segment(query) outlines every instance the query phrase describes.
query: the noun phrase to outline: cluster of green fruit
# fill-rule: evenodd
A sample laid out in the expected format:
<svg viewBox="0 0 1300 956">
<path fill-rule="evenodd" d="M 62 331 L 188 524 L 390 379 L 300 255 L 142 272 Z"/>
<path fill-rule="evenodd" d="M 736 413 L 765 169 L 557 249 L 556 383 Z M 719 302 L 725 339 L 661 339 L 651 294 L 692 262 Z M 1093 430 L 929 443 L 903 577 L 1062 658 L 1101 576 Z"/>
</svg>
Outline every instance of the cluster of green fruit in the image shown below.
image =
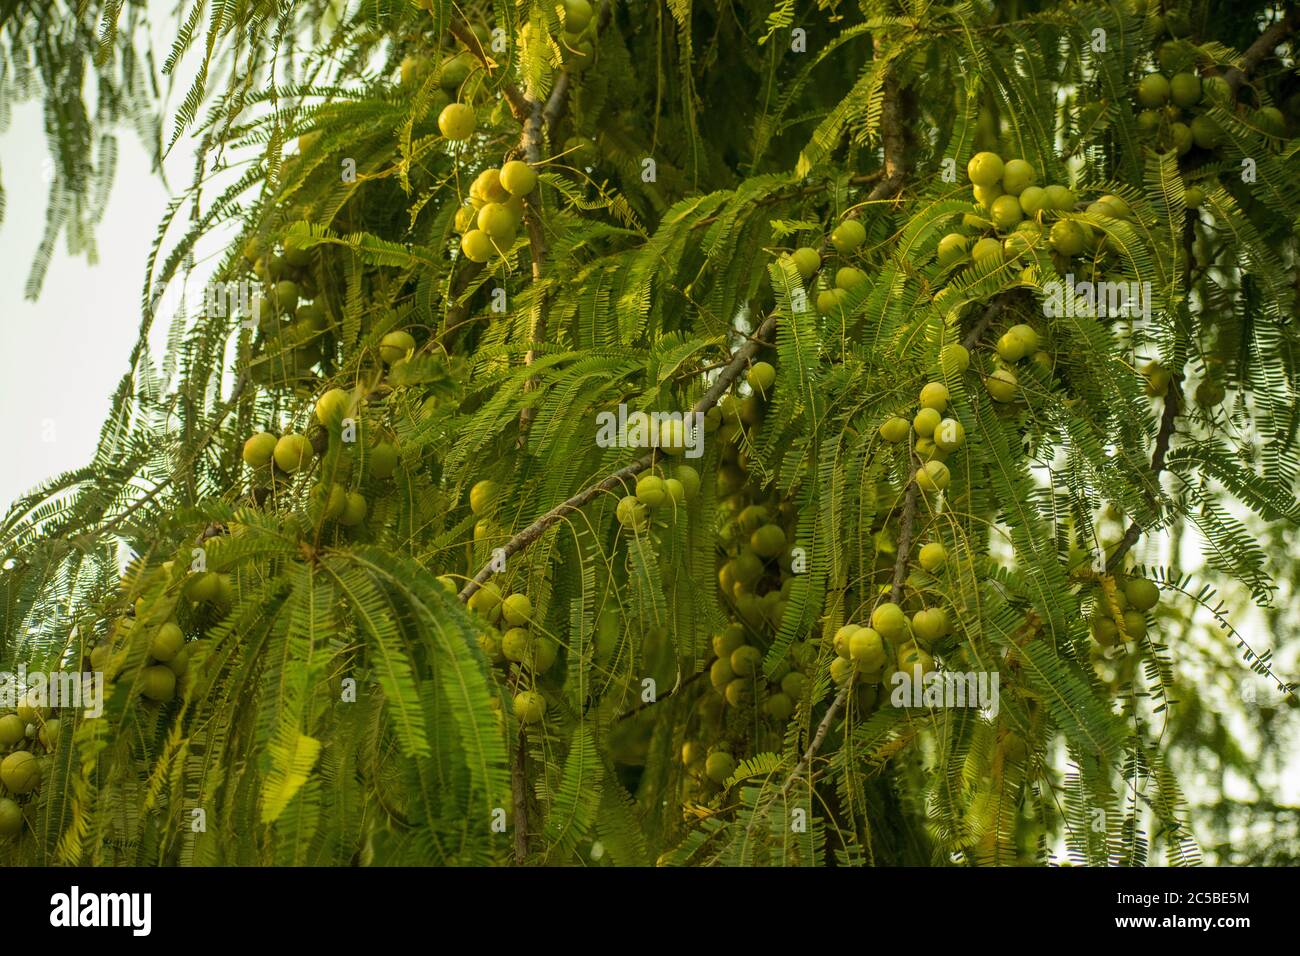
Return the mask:
<svg viewBox="0 0 1300 956">
<path fill-rule="evenodd" d="M 950 481 L 950 473 L 944 461 L 948 455 L 965 445 L 965 427 L 954 417 L 944 417 L 950 398 L 948 387 L 940 382 L 929 382 L 920 390 L 919 407 L 911 422 L 900 416 L 890 416 L 879 426 L 879 434 L 887 442 L 898 443 L 907 439 L 910 433 L 916 435 L 912 451 L 921 464 L 914 474 L 918 487 L 927 492 L 945 491 Z M 969 363 L 969 355 L 962 345 L 952 345 L 949 350 L 960 349 L 962 354 L 952 351 L 945 352 L 948 362 L 960 362 L 963 372 Z"/>
<path fill-rule="evenodd" d="M 511 160 L 499 168 L 484 169 L 476 178 L 471 186 L 467 203 L 460 208 L 455 217 L 455 229 L 461 234 L 460 249 L 468 260 L 479 263 L 487 262 L 494 254 L 505 255 L 513 245 L 524 214 L 524 198 L 533 191 L 537 183 L 537 174 L 528 164 L 518 160 Z"/>
<path fill-rule="evenodd" d="M 680 463 L 670 467 L 658 465 L 638 476 L 633 494 L 623 496 L 616 506 L 615 516 L 621 526 L 635 533 L 645 532 L 650 526 L 653 510 L 667 506 L 675 517 L 678 508 L 686 505 L 699 491 L 701 479 L 698 473 L 692 466 Z"/>
<path fill-rule="evenodd" d="M 817 311 L 824 315 L 839 314 L 853 290 L 866 281 L 867 276 L 860 268 L 846 263 L 836 271 L 832 285 L 818 292 L 816 302 Z M 850 256 L 861 248 L 866 239 L 866 230 L 857 219 L 846 218 L 837 225 L 830 235 L 830 244 L 840 256 Z M 805 245 L 790 252 L 786 257 L 806 283 L 818 273 L 823 264 L 821 255 L 818 250 Z"/>
<path fill-rule="evenodd" d="M 872 611 L 869 625 L 846 624 L 837 630 L 831 640 L 835 656 L 830 662 L 829 671 L 832 680 L 839 686 L 857 677 L 861 688 L 876 688 L 884 679 L 887 665 L 895 670 L 913 676 L 918 667 L 923 675 L 936 669 L 930 650 L 952 631 L 947 611 L 940 607 L 918 609 L 909 621 L 903 609 L 895 602 L 883 602 Z M 925 546 L 931 550 L 925 553 L 937 571 L 947 559 L 942 543 L 934 542 Z M 876 702 L 875 690 L 870 690 L 858 703 L 868 709 Z"/>
<path fill-rule="evenodd" d="M 1095 640 L 1104 647 L 1113 647 L 1121 638 L 1127 641 L 1140 641 L 1147 633 L 1146 612 L 1151 611 L 1159 603 L 1159 589 L 1156 584 L 1146 578 L 1116 575 L 1100 582 L 1095 599 L 1096 610 L 1091 623 L 1091 632 Z"/>
<path fill-rule="evenodd" d="M 1051 248 L 1063 265 L 1074 257 L 1096 253 L 1105 236 L 1083 221 L 1061 217 L 1077 211 L 1078 199 L 1070 188 L 1056 184 L 1041 187 L 1035 184 L 1037 173 L 1032 165 L 1020 158 L 1005 161 L 995 152 L 984 151 L 973 156 L 967 167 L 975 199 L 986 215 L 967 214 L 962 218 L 963 231 L 948 233 L 939 242 L 937 251 L 939 266 L 949 269 L 967 261 L 977 266 L 1015 261 L 1039 248 Z M 1087 212 L 1117 219 L 1129 219 L 1132 210 L 1120 196 L 1106 195 L 1087 206 Z M 1046 220 L 1050 215 L 1055 219 L 1049 227 Z"/>
<path fill-rule="evenodd" d="M 32 793 L 39 787 L 58 742 L 62 727 L 62 720 L 52 716 L 49 708 L 40 706 L 29 693 L 20 698 L 14 711 L 0 715 L 0 751 L 6 752 L 0 763 L 0 782 L 6 795 L 0 798 L 0 838 L 16 836 L 22 831 L 24 820 L 22 809 L 16 798 Z"/>
<path fill-rule="evenodd" d="M 266 340 L 273 340 L 279 343 L 273 359 L 252 363 L 250 374 L 258 384 L 268 384 L 275 380 L 299 378 L 329 355 L 329 334 L 334 324 L 320 295 L 319 283 L 313 271 L 314 257 L 312 251 L 288 241 L 281 252 L 266 251 L 256 236 L 245 242 L 243 256 L 264 287 L 254 303 L 257 326 Z"/>
<path fill-rule="evenodd" d="M 596 25 L 593 8 L 588 0 L 563 0 L 555 6 L 563 25 L 563 31 L 554 39 L 560 49 L 564 67 L 574 74 L 581 74 L 594 62 Z M 525 24 L 521 29 L 521 41 L 526 43 L 529 24 Z"/>
</svg>

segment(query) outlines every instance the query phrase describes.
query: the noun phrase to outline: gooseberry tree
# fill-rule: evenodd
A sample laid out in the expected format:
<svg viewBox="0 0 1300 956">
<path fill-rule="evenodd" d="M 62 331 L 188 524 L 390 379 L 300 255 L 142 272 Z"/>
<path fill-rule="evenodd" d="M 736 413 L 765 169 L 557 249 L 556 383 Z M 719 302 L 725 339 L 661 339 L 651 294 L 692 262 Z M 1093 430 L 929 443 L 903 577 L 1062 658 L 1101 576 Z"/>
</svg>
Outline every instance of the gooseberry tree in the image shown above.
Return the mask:
<svg viewBox="0 0 1300 956">
<path fill-rule="evenodd" d="M 931 864 L 1198 862 L 1225 799 L 1199 772 L 1252 760 L 1222 732 L 1244 714 L 1267 750 L 1294 689 L 1271 649 L 1296 572 L 1295 149 L 1300 93 L 1290 64 L 1296 12 L 1273 4 L 826 4 L 519 0 L 489 4 L 365 2 L 213 10 L 201 50 L 188 23 L 170 61 L 201 64 L 169 127 L 200 134 L 196 179 L 170 210 L 147 268 L 145 319 L 95 460 L 14 503 L 3 525 L 4 659 L 38 671 L 95 671 L 107 679 L 102 717 L 29 694 L 0 723 L 5 859 L 42 863 Z M 246 292 L 235 307 L 175 316 L 162 372 L 148 346 L 164 288 L 187 280 Z M 141 41 L 111 3 L 99 28 L 101 58 Z M 194 250 L 226 228 L 230 245 L 209 276 Z M 1253 679 L 1269 709 L 1230 695 Z"/>
</svg>

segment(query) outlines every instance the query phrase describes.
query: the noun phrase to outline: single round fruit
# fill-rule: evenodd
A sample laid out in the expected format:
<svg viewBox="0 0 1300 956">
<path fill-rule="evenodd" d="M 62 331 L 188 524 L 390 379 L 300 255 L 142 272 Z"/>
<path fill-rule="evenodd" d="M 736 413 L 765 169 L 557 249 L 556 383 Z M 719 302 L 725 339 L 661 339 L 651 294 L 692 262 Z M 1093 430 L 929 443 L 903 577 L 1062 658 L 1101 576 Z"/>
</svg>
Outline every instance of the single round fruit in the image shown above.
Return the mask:
<svg viewBox="0 0 1300 956">
<path fill-rule="evenodd" d="M 746 644 L 742 644 L 733 651 L 729 660 L 731 669 L 736 676 L 743 677 L 750 677 L 757 673 L 762 661 L 762 652 L 756 647 Z"/>
<path fill-rule="evenodd" d="M 397 447 L 393 443 L 381 441 L 372 448 L 368 457 L 368 468 L 370 477 L 381 480 L 389 479 L 395 471 L 399 461 L 399 453 Z"/>
<path fill-rule="evenodd" d="M 52 719 L 44 722 L 39 731 L 38 738 L 41 744 L 45 747 L 47 751 L 52 751 L 56 749 L 59 741 L 62 723 L 60 719 Z"/>
<path fill-rule="evenodd" d="M 910 425 L 906 419 L 896 416 L 891 416 L 882 423 L 879 428 L 879 434 L 886 442 L 897 443 L 906 439 L 909 433 Z"/>
<path fill-rule="evenodd" d="M 491 258 L 495 248 L 491 238 L 480 229 L 474 228 L 464 233 L 461 238 L 460 247 L 463 254 L 472 262 L 481 263 L 487 262 Z"/>
<path fill-rule="evenodd" d="M 274 303 L 277 311 L 281 313 L 292 313 L 296 308 L 299 300 L 300 292 L 298 284 L 290 280 L 282 280 L 276 283 L 273 292 Z"/>
<path fill-rule="evenodd" d="M 171 669 L 162 665 L 156 665 L 145 668 L 141 673 L 141 692 L 146 698 L 158 702 L 165 702 L 171 700 L 174 695 L 176 684 L 176 676 Z"/>
<path fill-rule="evenodd" d="M 942 461 L 933 460 L 925 463 L 915 474 L 916 483 L 921 490 L 928 492 L 941 491 L 947 488 L 950 482 L 950 471 Z"/>
<path fill-rule="evenodd" d="M 905 636 L 908 630 L 908 621 L 903 611 L 896 603 L 886 602 L 877 606 L 871 614 L 871 626 L 881 636 L 890 641 L 895 641 Z"/>
<path fill-rule="evenodd" d="M 637 531 L 644 530 L 648 525 L 649 520 L 647 506 L 636 497 L 630 495 L 622 498 L 616 507 L 616 518 L 622 526 Z"/>
<path fill-rule="evenodd" d="M 246 440 L 243 447 L 242 458 L 245 463 L 254 468 L 260 468 L 269 464 L 273 457 L 277 442 L 276 436 L 268 432 L 259 432 Z"/>
<path fill-rule="evenodd" d="M 985 381 L 986 390 L 995 401 L 1005 403 L 1013 402 L 1016 398 L 1018 387 L 1018 380 L 1014 373 L 1009 368 L 998 368 Z"/>
<path fill-rule="evenodd" d="M 1020 196 L 1024 190 L 1032 185 L 1036 178 L 1036 172 L 1030 163 L 1022 159 L 1017 158 L 1009 161 L 1004 166 L 1002 181 L 1004 190 L 1012 196 Z"/>
<path fill-rule="evenodd" d="M 566 32 L 575 33 L 582 33 L 590 23 L 593 16 L 593 10 L 589 0 L 562 0 L 562 6 L 564 13 L 564 25 Z"/>
<path fill-rule="evenodd" d="M 314 450 L 311 443 L 305 436 L 294 433 L 289 433 L 281 437 L 277 442 L 273 455 L 276 464 L 281 470 L 291 474 L 303 469 L 312 462 L 314 455 Z"/>
<path fill-rule="evenodd" d="M 940 367 L 946 375 L 955 376 L 963 374 L 968 370 L 970 362 L 970 353 L 964 346 L 958 343 L 951 343 L 943 348 L 940 353 Z"/>
<path fill-rule="evenodd" d="M 1273 106 L 1264 106 L 1254 113 L 1253 119 L 1256 126 L 1266 135 L 1276 138 L 1284 137 L 1286 130 L 1286 118 L 1282 111 Z"/>
<path fill-rule="evenodd" d="M 530 598 L 524 594 L 512 594 L 504 599 L 502 606 L 502 615 L 507 624 L 514 626 L 524 625 L 532 619 L 533 613 L 533 608 Z"/>
<path fill-rule="evenodd" d="M 759 528 L 752 533 L 750 540 L 750 548 L 761 557 L 769 559 L 774 558 L 782 554 L 786 547 L 786 536 L 782 528 L 772 523 Z"/>
<path fill-rule="evenodd" d="M 24 794 L 30 792 L 39 784 L 41 775 L 40 765 L 33 754 L 24 750 L 18 750 L 5 757 L 0 763 L 0 780 L 8 791 L 14 794 Z"/>
<path fill-rule="evenodd" d="M 541 694 L 535 691 L 525 690 L 516 694 L 513 700 L 513 713 L 524 724 L 530 724 L 539 722 L 544 718 L 546 709 L 545 699 Z"/>
<path fill-rule="evenodd" d="M 736 768 L 736 762 L 732 755 L 723 751 L 715 751 L 708 756 L 705 762 L 705 774 L 713 781 L 718 784 L 723 784 L 732 776 Z"/>
<path fill-rule="evenodd" d="M 1004 252 L 1002 244 L 996 238 L 986 237 L 977 241 L 971 251 L 971 257 L 975 264 L 980 265 L 986 263 L 1000 263 L 1004 261 Z"/>
<path fill-rule="evenodd" d="M 1018 362 L 1037 348 L 1038 342 L 1037 333 L 1030 327 L 1026 325 L 1016 325 L 1003 334 L 999 339 L 996 346 L 998 354 L 1005 362 L 1012 363 Z"/>
<path fill-rule="evenodd" d="M 844 625 L 837 630 L 832 639 L 832 646 L 835 652 L 840 658 L 849 659 L 851 654 L 851 639 L 858 629 L 858 625 L 849 623 Z"/>
<path fill-rule="evenodd" d="M 930 438 L 942 420 L 940 412 L 935 409 L 926 407 L 920 409 L 913 419 L 912 428 L 919 437 Z"/>
<path fill-rule="evenodd" d="M 1157 108 L 1165 104 L 1170 99 L 1171 91 L 1171 84 L 1162 74 L 1152 73 L 1144 77 L 1139 83 L 1137 91 L 1137 97 L 1139 102 L 1143 107 L 1151 109 Z"/>
<path fill-rule="evenodd" d="M 850 218 L 840 223 L 832 232 L 831 239 L 832 244 L 837 251 L 842 254 L 847 254 L 856 250 L 865 242 L 866 234 L 864 226 L 856 220 Z"/>
<path fill-rule="evenodd" d="M 387 364 L 391 365 L 408 355 L 416 346 L 415 340 L 409 333 L 402 330 L 397 330 L 387 333 L 382 337 L 379 350 L 381 359 Z"/>
<path fill-rule="evenodd" d="M 1108 616 L 1098 615 L 1092 620 L 1091 627 L 1092 636 L 1101 645 L 1107 647 L 1113 646 L 1117 641 L 1119 634 L 1116 624 Z"/>
<path fill-rule="evenodd" d="M 950 627 L 947 612 L 941 608 L 930 608 L 916 612 L 912 619 L 912 631 L 917 641 L 927 647 L 948 634 Z"/>
<path fill-rule="evenodd" d="M 990 216 L 995 226 L 1002 231 L 1010 230 L 1023 219 L 1023 212 L 1019 201 L 1015 195 L 1003 195 L 994 200 L 990 207 Z"/>
<path fill-rule="evenodd" d="M 676 467 L 673 472 L 674 478 L 680 482 L 684 490 L 685 500 L 691 500 L 698 494 L 701 484 L 700 474 L 691 466 L 682 464 Z"/>
<path fill-rule="evenodd" d="M 992 186 L 974 186 L 972 190 L 975 202 L 986 210 L 991 210 L 992 204 L 999 198 L 1004 195 L 1004 191 L 1000 185 L 996 184 Z"/>
<path fill-rule="evenodd" d="M 932 409 L 941 413 L 946 409 L 950 396 L 947 386 L 940 382 L 929 382 L 922 389 L 919 396 L 919 402 L 923 409 Z"/>
<path fill-rule="evenodd" d="M 1131 607 L 1141 612 L 1148 611 L 1155 607 L 1159 600 L 1159 588 L 1152 581 L 1142 578 L 1131 578 L 1124 583 L 1123 592 Z"/>
<path fill-rule="evenodd" d="M 149 651 L 151 657 L 160 662 L 170 661 L 180 650 L 184 646 L 185 638 L 180 628 L 174 623 L 169 622 L 162 625 L 155 634 L 151 641 Z"/>
<path fill-rule="evenodd" d="M 1037 215 L 1042 209 L 1049 208 L 1046 191 L 1041 187 L 1032 185 L 1027 187 L 1017 196 L 1023 213 L 1027 216 L 1032 217 Z"/>
<path fill-rule="evenodd" d="M 438 118 L 439 129 L 443 136 L 450 140 L 457 141 L 467 140 L 473 133 L 475 128 L 475 116 L 473 108 L 465 104 L 459 103 L 452 103 L 443 109 Z"/>
<path fill-rule="evenodd" d="M 499 181 L 504 190 L 513 196 L 522 197 L 530 194 L 536 186 L 538 179 L 537 173 L 526 163 L 518 160 L 512 160 L 504 165 L 500 172 Z"/>
<path fill-rule="evenodd" d="M 1221 145 L 1224 139 L 1222 130 L 1216 122 L 1206 115 L 1198 115 L 1191 121 L 1190 128 L 1193 140 L 1198 147 L 1208 150 L 1214 149 Z"/>
<path fill-rule="evenodd" d="M 946 267 L 964 258 L 967 252 L 968 244 L 967 237 L 958 233 L 949 233 L 941 238 L 938 244 L 937 254 L 939 264 Z"/>
<path fill-rule="evenodd" d="M 0 717 L 0 747 L 10 747 L 24 739 L 26 723 L 14 713 Z"/>
<path fill-rule="evenodd" d="M 867 281 L 867 275 L 863 270 L 850 266 L 845 266 L 837 270 L 835 278 L 835 287 L 850 292 Z"/>
<path fill-rule="evenodd" d="M 1074 192 L 1066 187 L 1058 185 L 1049 185 L 1045 189 L 1046 208 L 1062 211 L 1070 211 L 1074 209 L 1077 201 Z"/>
<path fill-rule="evenodd" d="M 854 665 L 850 659 L 842 657 L 837 657 L 831 663 L 829 669 L 830 675 L 832 679 L 837 685 L 842 685 L 853 677 Z"/>
<path fill-rule="evenodd" d="M 489 509 L 494 505 L 499 493 L 499 485 L 493 480 L 487 479 L 477 482 L 471 489 L 469 495 L 469 504 L 472 513 L 478 516 L 482 516 L 489 513 Z"/>
<path fill-rule="evenodd" d="M 1189 208 L 1195 209 L 1200 207 L 1204 203 L 1205 197 L 1204 190 L 1198 186 L 1192 186 L 1185 189 L 1184 197 L 1185 205 Z"/>
<path fill-rule="evenodd" d="M 1122 618 L 1124 631 L 1130 639 L 1139 640 L 1146 635 L 1147 629 L 1146 618 L 1142 612 L 1130 609 L 1124 612 Z"/>
<path fill-rule="evenodd" d="M 761 393 L 765 393 L 772 388 L 776 379 L 776 369 L 769 363 L 760 361 L 751 366 L 747 374 L 747 382 L 752 388 Z"/>
<path fill-rule="evenodd" d="M 342 512 L 337 519 L 339 524 L 348 527 L 360 524 L 364 519 L 367 513 L 368 507 L 365 497 L 357 492 L 347 492 L 346 502 Z"/>
<path fill-rule="evenodd" d="M 514 627 L 507 630 L 501 639 L 500 646 L 502 655 L 508 660 L 519 663 L 526 661 L 531 654 L 533 642 L 532 635 L 523 627 Z"/>
<path fill-rule="evenodd" d="M 491 239 L 496 240 L 498 244 L 504 246 L 513 241 L 517 228 L 517 219 L 510 209 L 501 203 L 489 202 L 480 209 L 477 219 L 478 228 Z"/>
<path fill-rule="evenodd" d="M 1212 378 L 1205 378 L 1198 384 L 1194 394 L 1196 403 L 1202 407 L 1209 408 L 1216 406 L 1222 402 L 1226 394 L 1223 385 Z"/>
<path fill-rule="evenodd" d="M 1180 108 L 1189 108 L 1197 103 L 1201 99 L 1202 89 L 1200 77 L 1193 73 L 1183 72 L 1174 75 L 1169 84 L 1171 101 Z"/>
<path fill-rule="evenodd" d="M 914 645 L 909 645 L 900 649 L 898 661 L 899 670 L 913 677 L 918 669 L 922 676 L 935 670 L 933 658 L 924 650 Z"/>
<path fill-rule="evenodd" d="M 996 184 L 1002 179 L 1005 167 L 1001 157 L 992 152 L 986 151 L 975 154 L 968 163 L 968 175 L 971 183 L 977 186 L 990 187 Z"/>
<path fill-rule="evenodd" d="M 804 281 L 809 279 L 821 268 L 821 257 L 817 250 L 809 247 L 801 247 L 794 250 L 790 255 L 790 259 Z"/>
<path fill-rule="evenodd" d="M 964 427 L 960 422 L 952 418 L 946 418 L 941 421 L 933 434 L 932 439 L 936 447 L 941 451 L 946 453 L 954 451 L 961 447 L 964 443 L 965 438 Z"/>
<path fill-rule="evenodd" d="M 745 631 L 740 625 L 730 625 L 722 632 L 712 637 L 711 645 L 716 656 L 721 659 L 728 659 L 733 651 L 745 643 Z"/>
<path fill-rule="evenodd" d="M 939 570 L 946 564 L 947 558 L 946 547 L 940 542 L 929 542 L 921 547 L 918 558 L 920 564 L 924 570 L 933 573 Z"/>
<path fill-rule="evenodd" d="M 1187 125 L 1180 122 L 1175 122 L 1170 125 L 1169 129 L 1170 141 L 1176 152 L 1180 156 L 1189 152 L 1195 142 L 1192 131 Z"/>
<path fill-rule="evenodd" d="M 859 627 L 849 639 L 849 658 L 857 664 L 863 673 L 876 672 L 883 667 L 886 657 L 885 647 L 880 632 L 868 627 Z"/>
<path fill-rule="evenodd" d="M 1161 120 L 1160 113 L 1155 110 L 1142 110 L 1138 115 L 1137 122 L 1140 132 L 1147 134 L 1154 133 L 1159 127 Z"/>
<path fill-rule="evenodd" d="M 0 837 L 8 837 L 16 835 L 21 832 L 24 820 L 21 808 L 14 800 L 7 798 L 0 798 Z"/>
<path fill-rule="evenodd" d="M 1146 380 L 1145 391 L 1149 397 L 1162 397 L 1167 393 L 1168 387 L 1172 380 L 1172 373 L 1158 362 L 1153 361 L 1148 363 L 1143 367 L 1142 372 Z"/>
<path fill-rule="evenodd" d="M 1062 220 L 1053 224 L 1049 234 L 1049 240 L 1053 248 L 1063 256 L 1072 257 L 1077 256 L 1083 252 L 1086 242 L 1086 238 L 1078 223 L 1071 220 Z"/>
<path fill-rule="evenodd" d="M 667 491 L 662 478 L 655 475 L 644 475 L 637 480 L 635 493 L 638 500 L 647 507 L 656 507 L 664 503 L 667 499 Z"/>
<path fill-rule="evenodd" d="M 721 656 L 710 666 L 710 681 L 715 689 L 722 691 L 736 678 L 730 663 L 730 655 L 725 657 Z"/>
<path fill-rule="evenodd" d="M 349 408 L 350 402 L 350 396 L 348 392 L 338 388 L 332 388 L 323 393 L 316 403 L 315 410 L 318 421 L 327 426 L 337 426 L 341 423 Z M 381 356 L 383 348 L 381 344 Z"/>
<path fill-rule="evenodd" d="M 686 495 L 685 488 L 681 481 L 675 478 L 665 478 L 664 484 L 669 500 L 675 505 L 680 505 L 684 503 L 686 499 Z"/>
<path fill-rule="evenodd" d="M 1231 85 L 1221 76 L 1217 75 L 1209 75 L 1202 79 L 1202 94 L 1204 98 L 1222 105 L 1227 105 L 1231 103 L 1233 97 Z"/>
<path fill-rule="evenodd" d="M 781 691 L 794 701 L 802 700 L 805 695 L 810 684 L 807 677 L 798 671 L 791 671 L 782 678 L 780 683 Z"/>
<path fill-rule="evenodd" d="M 767 714 L 777 720 L 783 722 L 789 720 L 794 711 L 794 704 L 791 698 L 782 692 L 770 695 L 764 705 L 764 709 Z"/>
</svg>

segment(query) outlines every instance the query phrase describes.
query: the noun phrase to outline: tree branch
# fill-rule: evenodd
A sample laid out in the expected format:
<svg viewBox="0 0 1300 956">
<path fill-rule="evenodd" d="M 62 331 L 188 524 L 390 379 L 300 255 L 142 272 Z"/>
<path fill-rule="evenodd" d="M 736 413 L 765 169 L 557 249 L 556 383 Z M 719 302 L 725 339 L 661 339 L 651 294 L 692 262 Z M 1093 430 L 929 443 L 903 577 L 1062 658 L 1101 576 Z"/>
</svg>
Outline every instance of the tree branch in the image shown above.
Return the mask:
<svg viewBox="0 0 1300 956">
<path fill-rule="evenodd" d="M 453 18 L 449 25 L 449 30 L 458 41 L 472 54 L 478 58 L 489 74 L 499 65 L 487 52 L 464 20 Z M 500 89 L 516 119 L 523 124 L 529 115 L 528 98 L 514 83 L 507 81 L 500 84 Z"/>
<path fill-rule="evenodd" d="M 1229 83 L 1234 99 L 1249 76 L 1300 23 L 1300 8 L 1292 6 L 1284 16 L 1265 30 L 1242 55 L 1240 61 L 1241 65 L 1228 68 L 1223 75 L 1224 80 Z"/>
</svg>

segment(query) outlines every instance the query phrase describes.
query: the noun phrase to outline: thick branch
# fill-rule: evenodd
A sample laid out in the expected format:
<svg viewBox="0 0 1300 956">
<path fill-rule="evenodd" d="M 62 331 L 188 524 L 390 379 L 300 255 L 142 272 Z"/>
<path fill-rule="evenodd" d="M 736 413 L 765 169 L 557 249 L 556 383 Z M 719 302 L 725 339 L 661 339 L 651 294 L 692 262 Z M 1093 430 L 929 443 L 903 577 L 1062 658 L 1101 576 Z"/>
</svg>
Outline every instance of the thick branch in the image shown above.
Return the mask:
<svg viewBox="0 0 1300 956">
<path fill-rule="evenodd" d="M 501 557 L 507 559 L 528 547 L 549 528 L 564 517 L 578 510 L 602 494 L 618 488 L 654 463 L 656 452 L 652 451 L 599 482 L 585 489 L 549 511 L 509 540 L 502 550 Z M 778 321 L 774 316 L 767 319 L 747 342 L 737 350 L 729 364 L 691 410 L 692 414 L 706 412 L 716 404 L 726 390 L 748 365 L 752 356 L 769 343 Z M 465 603 L 492 575 L 497 561 L 495 557 L 483 567 L 459 594 L 459 599 Z"/>
<path fill-rule="evenodd" d="M 448 29 L 458 41 L 468 49 L 470 53 L 477 57 L 490 74 L 499 65 L 488 54 L 478 39 L 463 20 L 453 18 Z M 528 99 L 516 85 L 508 81 L 501 84 L 500 89 L 516 119 L 521 123 L 525 122 L 529 114 Z"/>
<path fill-rule="evenodd" d="M 1292 6 L 1283 18 L 1279 20 L 1266 29 L 1245 52 L 1240 59 L 1240 67 L 1234 66 L 1224 71 L 1223 78 L 1230 86 L 1234 99 L 1251 73 L 1274 51 L 1276 47 L 1300 25 L 1300 8 Z"/>
</svg>

